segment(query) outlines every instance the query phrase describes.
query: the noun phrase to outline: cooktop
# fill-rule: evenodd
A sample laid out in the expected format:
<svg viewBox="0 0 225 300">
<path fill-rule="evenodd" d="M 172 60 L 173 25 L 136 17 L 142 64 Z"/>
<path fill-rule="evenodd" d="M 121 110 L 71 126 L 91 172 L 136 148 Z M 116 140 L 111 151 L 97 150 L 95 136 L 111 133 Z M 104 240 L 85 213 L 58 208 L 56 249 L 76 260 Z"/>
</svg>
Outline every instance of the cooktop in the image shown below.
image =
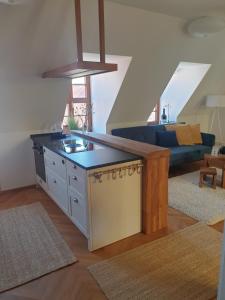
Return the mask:
<svg viewBox="0 0 225 300">
<path fill-rule="evenodd" d="M 58 148 L 58 150 L 60 150 L 69 154 L 87 151 L 91 151 L 100 149 L 104 149 L 105 147 L 103 146 L 78 137 L 71 137 L 73 138 L 69 139 L 58 140 L 54 142 L 54 146 Z"/>
</svg>

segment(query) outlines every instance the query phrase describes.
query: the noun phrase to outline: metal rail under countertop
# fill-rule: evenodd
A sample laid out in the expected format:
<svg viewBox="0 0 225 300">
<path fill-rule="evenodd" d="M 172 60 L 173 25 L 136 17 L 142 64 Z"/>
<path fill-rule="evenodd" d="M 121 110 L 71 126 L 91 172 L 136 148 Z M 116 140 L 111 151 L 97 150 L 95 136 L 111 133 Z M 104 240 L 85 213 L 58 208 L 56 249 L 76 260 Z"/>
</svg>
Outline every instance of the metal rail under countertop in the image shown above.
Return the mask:
<svg viewBox="0 0 225 300">
<path fill-rule="evenodd" d="M 141 174 L 143 165 L 142 163 L 137 163 L 139 164 L 135 164 L 127 166 L 114 168 L 108 170 L 96 172 L 89 174 L 89 177 L 94 177 L 96 181 L 102 183 L 102 176 L 106 174 L 109 175 L 111 174 L 112 175 L 112 179 L 116 181 L 117 177 L 122 178 L 128 174 L 128 176 L 132 176 L 136 171 L 138 173 L 136 174 Z"/>
</svg>

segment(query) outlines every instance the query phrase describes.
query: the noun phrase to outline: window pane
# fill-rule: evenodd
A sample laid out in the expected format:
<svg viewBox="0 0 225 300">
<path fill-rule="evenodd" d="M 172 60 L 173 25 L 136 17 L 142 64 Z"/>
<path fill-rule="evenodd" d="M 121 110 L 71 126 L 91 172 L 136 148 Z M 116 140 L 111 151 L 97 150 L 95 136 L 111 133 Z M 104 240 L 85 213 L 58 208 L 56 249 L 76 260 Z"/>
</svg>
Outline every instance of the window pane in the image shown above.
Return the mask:
<svg viewBox="0 0 225 300">
<path fill-rule="evenodd" d="M 64 116 L 69 116 L 69 105 L 67 103 Z"/>
<path fill-rule="evenodd" d="M 81 84 L 85 84 L 86 82 L 85 77 L 82 77 L 78 78 L 72 79 L 72 84 L 79 84 L 77 85 Z"/>
<path fill-rule="evenodd" d="M 68 110 L 69 107 L 67 103 L 64 116 L 62 124 L 63 125 L 61 126 L 66 125 L 68 124 L 69 114 L 69 108 Z"/>
<path fill-rule="evenodd" d="M 83 128 L 83 125 L 86 121 L 86 110 L 87 106 L 86 103 L 75 103 L 73 104 L 74 108 L 74 112 L 75 120 L 77 123 L 79 127 L 79 128 Z"/>
<path fill-rule="evenodd" d="M 160 106 L 156 105 L 153 110 L 148 119 L 148 122 L 157 123 L 159 122 L 158 117 L 158 111 L 159 107 Z"/>
<path fill-rule="evenodd" d="M 150 115 L 148 121 L 149 122 L 156 122 L 156 113 L 153 111 Z"/>
<path fill-rule="evenodd" d="M 86 98 L 86 86 L 84 85 L 74 85 L 72 86 L 73 90 L 73 98 Z"/>
</svg>

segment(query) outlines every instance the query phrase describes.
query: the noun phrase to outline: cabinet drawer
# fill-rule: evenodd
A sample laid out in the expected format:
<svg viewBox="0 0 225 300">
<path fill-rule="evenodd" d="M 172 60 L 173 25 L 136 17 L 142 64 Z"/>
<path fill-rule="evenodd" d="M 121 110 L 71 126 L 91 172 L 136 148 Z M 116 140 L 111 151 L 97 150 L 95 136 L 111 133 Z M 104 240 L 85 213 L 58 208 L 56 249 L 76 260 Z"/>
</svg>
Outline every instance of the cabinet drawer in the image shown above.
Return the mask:
<svg viewBox="0 0 225 300">
<path fill-rule="evenodd" d="M 45 162 L 45 166 L 49 168 L 55 173 L 63 179 L 67 180 L 66 179 L 66 159 L 65 159 L 61 156 L 45 148 L 44 151 Z"/>
<path fill-rule="evenodd" d="M 69 193 L 70 208 L 71 218 L 75 224 L 83 233 L 86 237 L 88 235 L 87 230 L 88 226 L 87 225 L 87 206 L 86 199 L 87 198 L 83 197 L 73 189 L 69 189 L 68 195 Z"/>
<path fill-rule="evenodd" d="M 86 188 L 87 174 L 85 170 L 81 168 L 70 162 L 67 162 L 67 173 L 69 185 L 77 190 L 82 196 L 86 196 Z"/>
<path fill-rule="evenodd" d="M 48 187 L 50 194 L 54 199 L 58 205 L 58 206 L 64 210 L 64 212 L 69 213 L 69 204 L 67 190 L 67 186 L 66 181 L 65 181 L 55 174 L 54 174 L 50 168 L 46 168 L 46 172 Z"/>
</svg>

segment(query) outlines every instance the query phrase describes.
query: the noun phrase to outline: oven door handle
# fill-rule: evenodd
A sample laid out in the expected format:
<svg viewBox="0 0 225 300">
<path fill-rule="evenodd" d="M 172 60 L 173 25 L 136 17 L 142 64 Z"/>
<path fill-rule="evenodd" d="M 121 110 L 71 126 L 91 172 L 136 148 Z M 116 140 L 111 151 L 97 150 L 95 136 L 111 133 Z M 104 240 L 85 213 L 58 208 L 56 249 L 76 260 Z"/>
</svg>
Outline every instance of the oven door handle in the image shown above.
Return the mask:
<svg viewBox="0 0 225 300">
<path fill-rule="evenodd" d="M 43 151 L 37 148 L 33 147 L 33 149 L 32 147 L 33 151 L 40 155 L 43 155 Z"/>
</svg>

